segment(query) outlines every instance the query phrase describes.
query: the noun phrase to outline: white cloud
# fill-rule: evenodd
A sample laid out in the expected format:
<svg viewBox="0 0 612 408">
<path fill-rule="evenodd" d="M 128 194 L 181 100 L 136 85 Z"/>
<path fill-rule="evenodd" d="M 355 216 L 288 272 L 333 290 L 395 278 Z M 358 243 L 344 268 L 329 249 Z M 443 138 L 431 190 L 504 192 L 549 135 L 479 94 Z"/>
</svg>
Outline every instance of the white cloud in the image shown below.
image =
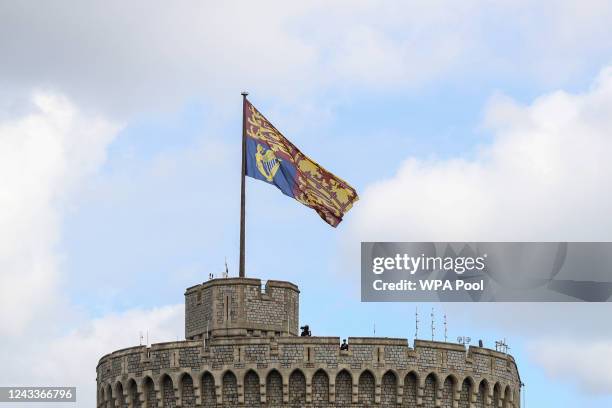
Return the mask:
<svg viewBox="0 0 612 408">
<path fill-rule="evenodd" d="M 63 210 L 71 195 L 103 162 L 106 149 L 119 128 L 114 122 L 85 112 L 82 106 L 95 106 L 120 117 L 133 111 L 172 107 L 195 95 L 224 96 L 233 100 L 244 87 L 268 97 L 299 98 L 327 87 L 398 88 L 422 84 L 450 73 L 461 76 L 488 70 L 522 78 L 538 77 L 554 82 L 585 70 L 588 63 L 609 51 L 611 6 L 608 2 L 560 2 L 534 7 L 532 2 L 401 2 L 382 4 L 370 1 L 294 3 L 289 8 L 286 2 L 223 3 L 182 2 L 169 9 L 165 3 L 150 2 L 50 3 L 2 2 L 0 6 L 0 175 L 0 325 L 3 384 L 31 380 L 76 383 L 88 407 L 94 395 L 92 369 L 100 355 L 138 340 L 124 328 L 151 328 L 155 340 L 173 339 L 181 322 L 178 307 L 149 311 L 131 311 L 92 321 L 80 320 L 71 307 L 61 308 L 61 256 L 56 250 Z M 501 98 L 492 102 L 486 122 L 497 138 L 475 160 L 407 161 L 395 179 L 371 187 L 349 219 L 356 218 L 359 233 L 372 239 L 494 239 L 608 239 L 612 220 L 605 216 L 611 202 L 604 174 L 609 174 L 611 72 L 605 71 L 591 91 L 583 95 L 552 93 L 525 107 Z M 59 90 L 76 101 L 79 108 L 56 93 L 39 93 L 29 102 L 21 96 L 37 85 Z M 56 325 L 73 328 L 67 336 L 44 332 Z"/>
<path fill-rule="evenodd" d="M 428 160 L 407 159 L 394 178 L 373 185 L 364 192 L 360 205 L 353 215 L 353 226 L 363 238 L 383 240 L 442 240 L 446 241 L 501 240 L 606 240 L 611 238 L 612 220 L 608 212 L 612 205 L 612 193 L 605 187 L 612 172 L 612 95 L 612 68 L 602 71 L 590 90 L 583 94 L 571 94 L 560 91 L 541 96 L 528 106 L 522 106 L 506 98 L 494 98 L 487 110 L 485 122 L 493 134 L 493 143 L 481 148 L 474 159 Z"/>
<path fill-rule="evenodd" d="M 371 186 L 363 192 L 360 203 L 354 210 L 347 233 L 362 241 L 612 241 L 612 191 L 608 188 L 612 163 L 612 67 L 603 70 L 586 93 L 553 92 L 542 96 L 525 106 L 501 96 L 492 99 L 486 111 L 484 125 L 492 134 L 492 141 L 480 147 L 472 159 L 427 160 L 407 159 L 394 177 Z M 600 362 L 612 359 L 611 344 L 604 340 L 610 337 L 610 326 L 592 323 L 597 319 L 608 321 L 610 304 L 493 304 L 484 308 L 477 304 L 453 306 L 451 318 L 463 328 L 476 324 L 480 329 L 491 328 L 514 337 L 524 336 L 537 352 L 533 356 L 556 378 L 575 364 L 570 378 L 586 390 L 612 392 L 612 379 Z M 570 348 L 551 340 L 549 336 L 557 336 L 573 344 Z M 345 248 L 349 252 L 359 248 Z M 475 315 L 480 317 L 475 324 Z"/>
<path fill-rule="evenodd" d="M 608 340 L 593 340 L 586 338 L 579 341 L 573 340 L 562 340 L 549 338 L 534 343 L 530 350 L 533 359 L 544 367 L 548 375 L 562 382 L 571 383 L 576 382 L 586 392 L 608 394 L 612 393 L 612 373 L 610 369 L 610 363 L 612 363 L 612 343 Z"/>
<path fill-rule="evenodd" d="M 0 335 L 15 335 L 24 330 L 37 314 L 48 312 L 50 307 L 58 302 L 57 294 L 60 277 L 58 270 L 61 259 L 55 250 L 59 234 L 61 211 L 71 193 L 78 187 L 82 180 L 97 169 L 104 159 L 106 147 L 117 133 L 119 126 L 102 118 L 83 113 L 62 96 L 51 93 L 36 93 L 32 99 L 33 110 L 24 116 L 5 120 L 0 123 L 0 229 L 0 319 Z"/>
<path fill-rule="evenodd" d="M 48 385 L 77 387 L 77 406 L 82 407 L 95 406 L 96 394 L 95 368 L 100 358 L 111 351 L 138 345 L 140 332 L 145 338 L 148 330 L 150 344 L 184 338 L 183 320 L 184 306 L 181 304 L 145 310 L 136 309 L 110 315 L 76 324 L 75 328 L 65 335 L 54 337 L 39 331 L 33 331 L 18 341 L 5 343 L 0 350 L 0 359 L 2 363 L 2 370 L 0 374 L 0 384 L 18 386 Z"/>
<path fill-rule="evenodd" d="M 288 3 L 276 1 L 249 3 L 229 1 L 212 3 L 195 1 L 174 2 L 170 8 L 166 2 L 103 2 L 45 2 L 34 6 L 21 2 L 4 2 L 0 7 L 0 52 L 4 57 L 0 71 L 4 92 L 42 85 L 56 87 L 82 104 L 103 107 L 116 114 L 158 108 L 174 107 L 186 98 L 208 96 L 220 107 L 227 99 L 235 101 L 240 90 L 246 88 L 266 98 L 301 98 L 330 88 L 399 89 L 446 77 L 475 80 L 484 77 L 508 77 L 520 81 L 536 80 L 557 84 L 602 64 L 601 55 L 609 55 L 612 39 L 608 24 L 612 15 L 612 6 L 607 1 L 557 1 L 553 7 L 549 2 L 515 1 L 490 2 L 484 1 L 458 2 L 439 1 L 381 2 L 361 1 Z"/>
<path fill-rule="evenodd" d="M 104 162 L 107 148 L 121 127 L 105 118 L 84 112 L 63 96 L 48 92 L 36 92 L 29 103 L 22 103 L 21 115 L 0 120 L 0 232 L 0 336 L 2 340 L 0 350 L 0 385 L 73 385 L 78 387 L 78 406 L 94 406 L 96 393 L 93 370 L 99 358 L 110 351 L 138 344 L 139 332 L 148 333 L 151 343 L 183 338 L 183 305 L 175 305 L 145 310 L 135 309 L 91 319 L 64 298 L 62 258 L 57 248 L 64 212 L 73 202 L 76 194 Z"/>
</svg>

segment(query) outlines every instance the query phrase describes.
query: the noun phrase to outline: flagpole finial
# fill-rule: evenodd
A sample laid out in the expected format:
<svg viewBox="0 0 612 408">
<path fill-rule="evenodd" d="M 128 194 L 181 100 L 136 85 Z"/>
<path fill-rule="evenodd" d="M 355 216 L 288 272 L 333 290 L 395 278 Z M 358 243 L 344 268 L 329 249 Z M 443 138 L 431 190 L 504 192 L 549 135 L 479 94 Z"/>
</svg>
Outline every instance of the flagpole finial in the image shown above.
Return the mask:
<svg viewBox="0 0 612 408">
<path fill-rule="evenodd" d="M 246 91 L 242 91 L 241 94 L 244 98 L 245 97 L 249 95 L 250 94 Z"/>
</svg>

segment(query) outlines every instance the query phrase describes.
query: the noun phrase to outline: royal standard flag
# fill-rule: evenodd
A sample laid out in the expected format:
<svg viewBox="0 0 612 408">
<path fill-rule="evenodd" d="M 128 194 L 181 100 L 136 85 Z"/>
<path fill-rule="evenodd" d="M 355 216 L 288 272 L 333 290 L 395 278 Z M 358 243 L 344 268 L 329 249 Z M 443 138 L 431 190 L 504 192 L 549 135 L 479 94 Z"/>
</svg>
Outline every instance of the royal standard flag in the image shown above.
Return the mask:
<svg viewBox="0 0 612 408">
<path fill-rule="evenodd" d="M 288 140 L 249 102 L 245 100 L 246 154 L 246 175 L 251 177 L 274 185 L 280 189 L 284 194 L 293 198 L 316 211 L 326 222 L 335 227 L 341 222 L 344 215 L 358 199 L 355 189 L 343 180 L 329 172 L 305 155 Z"/>
</svg>

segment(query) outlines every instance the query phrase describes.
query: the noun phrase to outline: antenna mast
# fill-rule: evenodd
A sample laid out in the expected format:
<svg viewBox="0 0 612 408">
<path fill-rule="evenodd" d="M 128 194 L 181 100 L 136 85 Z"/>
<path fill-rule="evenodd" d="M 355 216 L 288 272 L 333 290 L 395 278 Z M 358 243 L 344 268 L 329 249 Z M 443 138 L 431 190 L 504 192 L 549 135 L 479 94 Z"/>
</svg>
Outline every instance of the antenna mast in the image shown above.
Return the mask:
<svg viewBox="0 0 612 408">
<path fill-rule="evenodd" d="M 416 307 L 415 310 L 415 339 L 418 339 L 419 320 L 418 309 L 418 307 Z"/>
<path fill-rule="evenodd" d="M 447 342 L 448 338 L 448 333 L 447 316 L 445 312 L 444 317 L 444 341 Z"/>
<path fill-rule="evenodd" d="M 503 340 L 500 340 L 495 342 L 496 350 L 497 351 L 507 354 L 510 348 L 506 342 L 506 341 L 505 337 Z"/>
<path fill-rule="evenodd" d="M 431 311 L 431 340 L 434 341 L 435 333 L 435 319 L 434 308 L 432 308 Z"/>
</svg>

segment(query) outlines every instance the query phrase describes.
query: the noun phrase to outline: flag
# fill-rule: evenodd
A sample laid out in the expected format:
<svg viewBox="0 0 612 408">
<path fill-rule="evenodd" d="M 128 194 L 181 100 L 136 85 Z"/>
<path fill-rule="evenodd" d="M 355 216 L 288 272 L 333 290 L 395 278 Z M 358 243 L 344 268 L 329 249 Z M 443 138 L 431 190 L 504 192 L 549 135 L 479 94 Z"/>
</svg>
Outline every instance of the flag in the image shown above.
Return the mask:
<svg viewBox="0 0 612 408">
<path fill-rule="evenodd" d="M 246 144 L 246 175 L 251 177 L 274 185 L 286 195 L 315 210 L 328 224 L 335 227 L 341 222 L 344 215 L 358 199 L 356 190 L 343 180 L 329 172 L 305 155 L 279 132 L 251 103 L 245 99 L 244 113 Z"/>
</svg>

